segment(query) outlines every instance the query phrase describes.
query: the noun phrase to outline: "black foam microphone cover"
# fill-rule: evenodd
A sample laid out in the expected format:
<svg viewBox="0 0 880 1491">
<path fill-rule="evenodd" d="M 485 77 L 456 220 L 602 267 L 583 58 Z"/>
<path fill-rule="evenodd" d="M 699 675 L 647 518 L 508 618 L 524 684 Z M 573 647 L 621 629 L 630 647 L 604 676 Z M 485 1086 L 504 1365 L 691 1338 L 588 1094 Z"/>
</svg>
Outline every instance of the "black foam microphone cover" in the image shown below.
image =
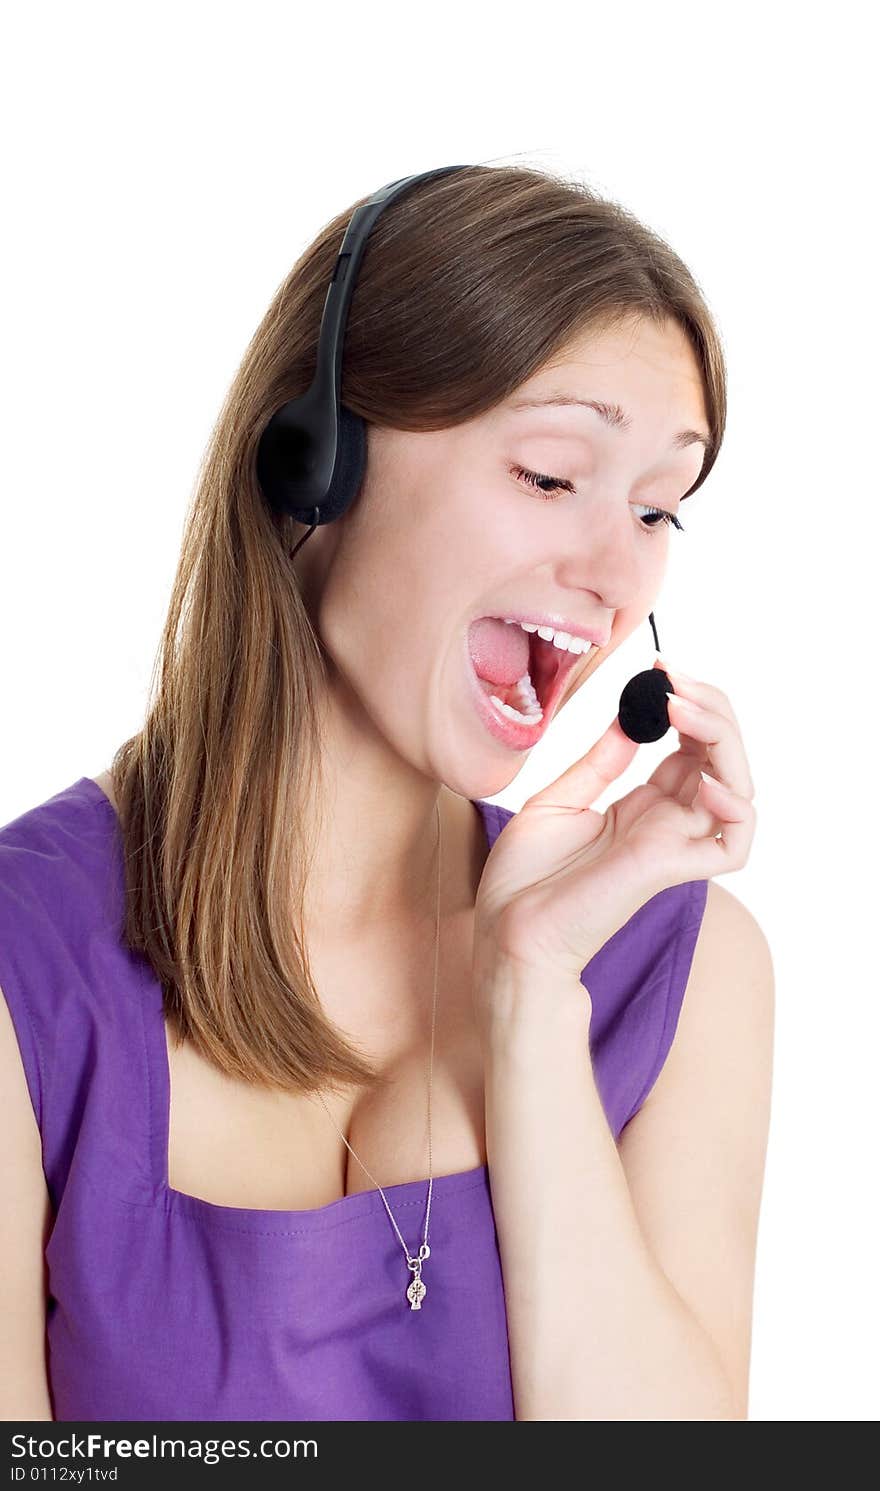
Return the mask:
<svg viewBox="0 0 880 1491">
<path fill-rule="evenodd" d="M 618 719 L 622 730 L 632 740 L 638 743 L 646 743 L 658 740 L 666 733 L 670 725 L 666 700 L 668 692 L 675 692 L 667 674 L 663 669 L 655 667 L 636 674 L 627 682 L 620 696 Z"/>
</svg>

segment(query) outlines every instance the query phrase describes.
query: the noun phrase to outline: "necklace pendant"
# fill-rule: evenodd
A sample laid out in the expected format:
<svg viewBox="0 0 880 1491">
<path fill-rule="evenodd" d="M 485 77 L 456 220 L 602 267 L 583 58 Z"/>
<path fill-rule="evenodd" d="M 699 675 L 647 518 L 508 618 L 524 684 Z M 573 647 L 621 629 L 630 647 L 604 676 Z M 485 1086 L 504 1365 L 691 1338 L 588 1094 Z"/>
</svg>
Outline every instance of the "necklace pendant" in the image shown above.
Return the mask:
<svg viewBox="0 0 880 1491">
<path fill-rule="evenodd" d="M 411 1310 L 420 1310 L 422 1300 L 427 1292 L 426 1287 L 421 1278 L 422 1259 L 421 1254 L 425 1249 L 423 1248 L 416 1259 L 408 1260 L 408 1266 L 413 1273 L 413 1278 L 407 1289 L 406 1293 L 409 1300 Z"/>
<path fill-rule="evenodd" d="M 406 1292 L 406 1296 L 410 1303 L 410 1309 L 421 1309 L 423 1300 L 428 1291 L 422 1283 L 421 1279 L 413 1279 L 412 1283 Z"/>
</svg>

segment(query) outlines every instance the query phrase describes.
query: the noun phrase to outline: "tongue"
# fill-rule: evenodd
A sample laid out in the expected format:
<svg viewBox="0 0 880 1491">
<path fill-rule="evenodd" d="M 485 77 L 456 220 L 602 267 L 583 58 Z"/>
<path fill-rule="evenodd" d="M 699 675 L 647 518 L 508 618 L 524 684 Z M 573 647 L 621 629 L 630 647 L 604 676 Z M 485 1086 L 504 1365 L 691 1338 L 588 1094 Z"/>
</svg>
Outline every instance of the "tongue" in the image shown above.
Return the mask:
<svg viewBox="0 0 880 1491">
<path fill-rule="evenodd" d="M 470 626 L 469 633 L 469 650 L 477 675 L 485 681 L 493 684 L 507 686 L 511 685 L 528 672 L 529 660 L 529 636 L 518 626 L 491 618 L 482 618 Z"/>
</svg>

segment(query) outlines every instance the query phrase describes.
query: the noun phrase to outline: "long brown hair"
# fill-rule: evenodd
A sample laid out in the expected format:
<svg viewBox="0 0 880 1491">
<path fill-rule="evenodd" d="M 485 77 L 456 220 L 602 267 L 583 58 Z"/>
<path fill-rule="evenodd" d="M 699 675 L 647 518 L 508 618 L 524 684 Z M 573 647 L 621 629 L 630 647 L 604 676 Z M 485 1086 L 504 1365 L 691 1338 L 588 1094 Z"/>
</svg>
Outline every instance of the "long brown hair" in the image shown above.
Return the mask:
<svg viewBox="0 0 880 1491">
<path fill-rule="evenodd" d="M 126 862 L 125 942 L 147 958 L 161 985 L 171 1028 L 227 1075 L 303 1093 L 341 1084 L 376 1085 L 383 1078 L 324 1013 L 310 971 L 303 921 L 304 894 L 316 841 L 306 843 L 303 804 L 321 810 L 321 719 L 327 674 L 324 657 L 295 579 L 289 553 L 300 525 L 270 513 L 256 479 L 258 438 L 277 406 L 308 388 L 313 375 L 321 311 L 344 231 L 360 199 L 336 215 L 301 256 L 275 294 L 244 355 L 213 431 L 196 481 L 143 727 L 118 749 L 111 766 Z M 726 416 L 726 376 L 720 339 L 696 280 L 669 246 L 625 209 L 574 180 L 520 166 L 475 166 L 416 185 L 379 216 L 367 244 L 352 298 L 344 345 L 341 401 L 367 421 L 410 431 L 437 430 L 478 416 L 507 397 L 582 332 L 612 328 L 636 315 L 661 323 L 672 317 L 687 333 L 703 378 L 711 444 L 693 492 L 706 478 L 720 447 Z"/>
</svg>

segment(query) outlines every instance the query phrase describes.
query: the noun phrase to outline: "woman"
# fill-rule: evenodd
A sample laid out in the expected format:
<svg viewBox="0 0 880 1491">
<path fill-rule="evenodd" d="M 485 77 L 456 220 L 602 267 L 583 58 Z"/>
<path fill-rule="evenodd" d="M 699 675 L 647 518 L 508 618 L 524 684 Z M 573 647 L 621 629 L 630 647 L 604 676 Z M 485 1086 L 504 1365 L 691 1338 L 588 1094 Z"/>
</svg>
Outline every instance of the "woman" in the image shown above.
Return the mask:
<svg viewBox="0 0 880 1491">
<path fill-rule="evenodd" d="M 271 509 L 257 474 L 260 436 L 278 406 L 311 383 L 321 310 L 350 211 L 331 222 L 283 283 L 244 358 L 205 459 L 166 623 L 158 681 L 144 725 L 98 779 L 84 778 L 0 831 L 0 985 L 4 989 L 3 1068 L 11 1121 L 3 1148 L 17 1224 L 3 1231 L 0 1276 L 16 1312 L 1 1376 L 4 1417 L 76 1419 L 733 1419 L 746 1417 L 752 1278 L 769 1105 L 773 975 L 766 941 L 748 910 L 713 878 L 745 864 L 754 831 L 753 783 L 735 714 L 720 688 L 669 669 L 677 746 L 645 783 L 598 812 L 591 806 L 639 750 L 614 719 L 580 760 L 513 814 L 484 802 L 507 786 L 552 719 L 652 609 L 681 503 L 707 478 L 724 434 L 725 376 L 718 336 L 694 281 L 674 253 L 618 206 L 537 171 L 473 166 L 416 186 L 377 219 L 357 276 L 345 336 L 341 402 L 367 423 L 367 465 L 358 498 L 340 520 L 310 528 Z"/>
</svg>

